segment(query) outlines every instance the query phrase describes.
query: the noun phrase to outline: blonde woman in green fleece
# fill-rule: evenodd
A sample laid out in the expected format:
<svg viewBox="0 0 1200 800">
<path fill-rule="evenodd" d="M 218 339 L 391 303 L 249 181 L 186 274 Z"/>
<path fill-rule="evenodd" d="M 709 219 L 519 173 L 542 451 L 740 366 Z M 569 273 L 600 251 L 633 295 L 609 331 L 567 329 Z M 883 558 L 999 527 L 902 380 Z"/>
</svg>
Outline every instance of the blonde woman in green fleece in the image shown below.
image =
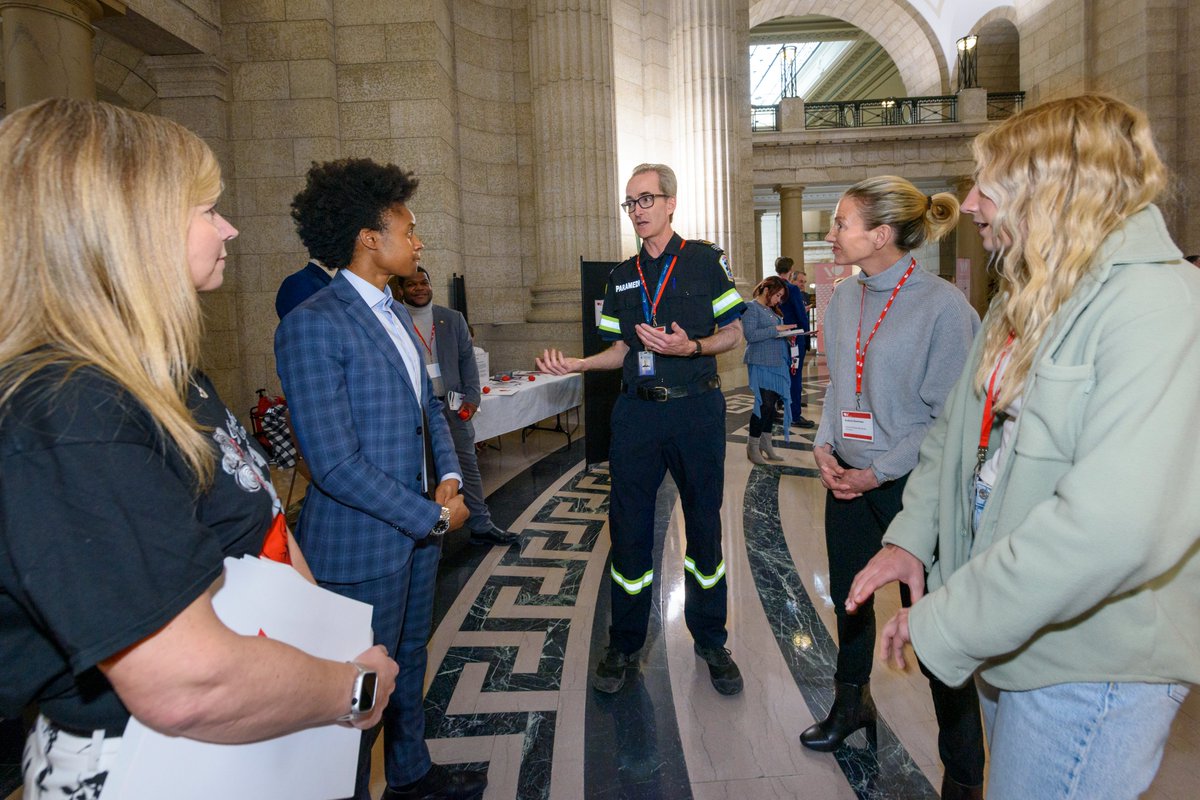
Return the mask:
<svg viewBox="0 0 1200 800">
<path fill-rule="evenodd" d="M 887 623 L 880 654 L 903 666 L 903 646 L 910 641 L 921 663 L 949 684 L 977 681 L 990 743 L 989 799 L 1134 798 L 1152 783 L 1172 721 L 1200 668 L 1200 432 L 1200 273 L 1183 261 L 1152 201 L 1168 183 L 1144 113 L 1109 97 L 1089 95 L 1047 103 L 1016 115 L 976 139 L 977 185 L 965 200 L 1000 276 L 1000 288 L 960 380 L 925 442 L 883 549 L 855 579 L 848 604 L 861 603 L 880 585 L 899 578 L 919 597 L 928 569 L 930 593 Z"/>
</svg>

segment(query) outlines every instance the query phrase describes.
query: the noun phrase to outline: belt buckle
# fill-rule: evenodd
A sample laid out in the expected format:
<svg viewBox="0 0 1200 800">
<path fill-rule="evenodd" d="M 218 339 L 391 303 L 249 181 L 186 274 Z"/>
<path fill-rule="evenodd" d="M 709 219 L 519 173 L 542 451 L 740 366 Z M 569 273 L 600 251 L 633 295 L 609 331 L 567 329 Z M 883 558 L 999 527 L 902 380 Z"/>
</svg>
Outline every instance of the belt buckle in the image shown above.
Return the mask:
<svg viewBox="0 0 1200 800">
<path fill-rule="evenodd" d="M 668 388 L 664 386 L 653 386 L 649 388 L 649 395 L 650 399 L 656 402 L 667 402 L 670 398 L 670 394 Z"/>
</svg>

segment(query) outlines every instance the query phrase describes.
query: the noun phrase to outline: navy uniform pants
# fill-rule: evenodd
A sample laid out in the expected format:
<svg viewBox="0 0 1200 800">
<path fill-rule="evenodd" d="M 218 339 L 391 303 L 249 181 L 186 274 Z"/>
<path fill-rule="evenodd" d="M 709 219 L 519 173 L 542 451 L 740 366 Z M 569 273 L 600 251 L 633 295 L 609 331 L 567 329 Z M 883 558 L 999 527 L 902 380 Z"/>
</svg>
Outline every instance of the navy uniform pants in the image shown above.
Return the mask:
<svg viewBox="0 0 1200 800">
<path fill-rule="evenodd" d="M 680 494 L 685 524 L 685 621 L 696 643 L 704 647 L 723 647 L 726 640 L 727 584 L 721 546 L 720 510 L 722 505 L 725 449 L 725 398 L 718 389 L 700 395 L 661 402 L 640 399 L 624 394 L 619 397 L 613 410 L 610 452 L 611 489 L 609 514 L 611 545 L 611 608 L 610 645 L 625 653 L 636 653 L 645 643 L 654 583 L 654 518 L 657 490 L 669 470 Z"/>
</svg>

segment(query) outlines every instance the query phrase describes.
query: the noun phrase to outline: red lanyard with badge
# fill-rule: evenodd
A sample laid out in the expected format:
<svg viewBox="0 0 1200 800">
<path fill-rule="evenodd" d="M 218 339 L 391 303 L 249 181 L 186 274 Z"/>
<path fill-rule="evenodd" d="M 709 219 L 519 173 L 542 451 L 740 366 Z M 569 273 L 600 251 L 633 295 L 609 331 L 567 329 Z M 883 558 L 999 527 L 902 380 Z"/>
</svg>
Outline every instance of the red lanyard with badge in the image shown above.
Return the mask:
<svg viewBox="0 0 1200 800">
<path fill-rule="evenodd" d="M 659 326 L 657 322 L 657 309 L 661 300 L 668 281 L 678 260 L 678 254 L 674 255 L 670 263 L 660 276 L 658 284 L 652 299 L 649 287 L 640 264 L 640 252 L 635 259 L 635 264 L 641 284 L 643 313 L 646 323 L 665 333 L 665 326 Z M 647 349 L 638 352 L 638 376 L 655 376 L 655 354 Z M 684 239 L 680 246 L 681 250 L 686 243 Z"/>
<path fill-rule="evenodd" d="M 440 365 L 434 356 L 433 345 L 435 340 L 436 332 L 436 323 L 431 321 L 431 334 L 428 343 L 424 338 L 414 318 L 413 323 L 413 329 L 429 355 L 429 359 L 423 359 L 426 365 L 426 369 L 431 381 L 437 380 L 441 377 L 440 370 Z"/>
<path fill-rule="evenodd" d="M 875 335 L 888 313 L 899 292 L 915 269 L 917 264 L 914 257 L 909 266 L 900 279 L 883 308 L 865 343 L 862 342 L 862 319 L 865 308 L 866 285 L 862 285 L 862 294 L 860 302 L 860 314 L 855 349 L 855 392 L 856 406 L 854 410 L 841 410 L 842 438 L 868 442 L 874 442 L 874 421 L 872 411 L 861 409 L 862 384 L 867 351 Z"/>
<path fill-rule="evenodd" d="M 1010 332 L 989 381 L 981 421 L 981 428 L 977 454 L 977 461 L 974 475 L 978 476 L 981 468 L 987 460 L 990 435 L 995 419 L 994 403 L 997 395 L 996 388 L 997 377 L 1004 368 L 1011 347 L 1015 338 L 1015 333 Z"/>
</svg>

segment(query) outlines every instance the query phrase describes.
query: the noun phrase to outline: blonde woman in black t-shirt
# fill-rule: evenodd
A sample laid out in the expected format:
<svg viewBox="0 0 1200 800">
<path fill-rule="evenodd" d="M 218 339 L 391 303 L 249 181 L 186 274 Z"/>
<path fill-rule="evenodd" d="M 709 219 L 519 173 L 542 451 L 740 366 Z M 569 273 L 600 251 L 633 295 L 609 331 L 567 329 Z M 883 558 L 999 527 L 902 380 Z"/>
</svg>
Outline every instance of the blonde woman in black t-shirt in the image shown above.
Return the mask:
<svg viewBox="0 0 1200 800">
<path fill-rule="evenodd" d="M 8 293 L 0 308 L 0 603 L 0 717 L 14 717 L 31 705 L 40 713 L 26 750 L 24 799 L 99 795 L 130 713 L 159 732 L 212 742 L 248 743 L 345 718 L 362 669 L 377 673 L 375 709 L 346 720 L 364 730 L 376 724 L 394 684 L 396 666 L 379 646 L 363 652 L 354 664 L 320 660 L 269 638 L 239 636 L 218 621 L 210 601 L 225 556 L 259 552 L 275 505 L 263 456 L 196 367 L 200 341 L 199 291 L 216 289 L 223 279 L 227 242 L 238 233 L 214 208 L 221 186 L 219 166 L 203 141 L 173 122 L 95 102 L 53 99 L 12 112 L 0 125 L 0 193 L 8 200 L 0 222 L 0 282 Z"/>
</svg>

